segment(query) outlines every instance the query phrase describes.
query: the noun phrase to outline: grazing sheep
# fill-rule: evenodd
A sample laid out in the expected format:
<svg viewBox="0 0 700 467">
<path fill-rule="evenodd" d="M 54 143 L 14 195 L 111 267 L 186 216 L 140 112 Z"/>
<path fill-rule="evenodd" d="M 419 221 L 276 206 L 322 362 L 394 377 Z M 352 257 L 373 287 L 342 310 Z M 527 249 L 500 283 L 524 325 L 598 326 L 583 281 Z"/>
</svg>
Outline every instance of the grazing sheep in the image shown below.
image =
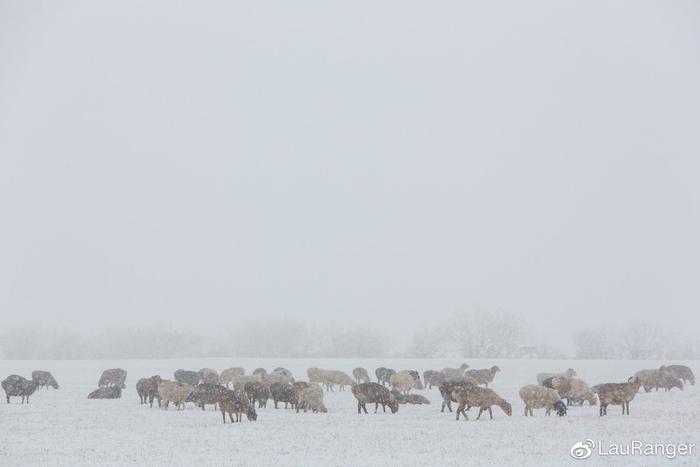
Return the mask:
<svg viewBox="0 0 700 467">
<path fill-rule="evenodd" d="M 241 376 L 245 374 L 245 369 L 238 367 L 232 367 L 234 368 L 229 368 L 222 371 L 219 379 L 219 383 L 227 387 L 231 384 L 236 377 Z"/>
<path fill-rule="evenodd" d="M 679 379 L 685 384 L 689 383 L 694 386 L 696 380 L 692 371 L 688 366 L 682 365 L 667 365 L 666 368 L 670 374 Z"/>
<path fill-rule="evenodd" d="M 418 390 L 423 390 L 424 388 L 423 384 L 421 380 L 420 375 L 417 371 L 413 370 L 402 370 L 398 372 L 401 374 L 407 374 L 409 375 L 413 378 L 414 382 L 413 387 L 414 388 Z"/>
<path fill-rule="evenodd" d="M 301 387 L 297 392 L 298 396 L 297 413 L 299 412 L 300 408 L 304 410 L 305 414 L 310 409 L 314 413 L 327 413 L 327 409 L 323 402 L 323 389 L 316 383 L 310 383 L 305 387 Z"/>
<path fill-rule="evenodd" d="M 104 386 L 99 388 L 92 392 L 88 395 L 88 399 L 117 399 L 121 397 L 122 390 L 120 386 Z"/>
<path fill-rule="evenodd" d="M 343 391 L 345 386 L 351 386 L 355 383 L 350 376 L 345 373 L 341 371 L 333 370 L 327 370 L 329 371 L 324 371 L 322 376 L 324 385 L 326 386 L 327 390 L 332 391 L 335 384 L 338 384 L 340 387 L 340 391 Z"/>
<path fill-rule="evenodd" d="M 207 384 L 219 384 L 219 376 L 216 370 L 208 368 L 203 368 L 199 370 L 200 382 Z"/>
<path fill-rule="evenodd" d="M 291 384 L 280 382 L 275 382 L 270 385 L 270 392 L 272 400 L 273 400 L 275 409 L 278 409 L 278 402 L 285 402 L 285 409 L 287 409 L 290 403 L 293 410 L 296 406 L 298 401 L 298 397 Z"/>
<path fill-rule="evenodd" d="M 586 382 L 577 378 L 573 377 L 569 379 L 569 387 L 568 392 L 566 392 L 558 391 L 562 397 L 567 399 L 567 405 L 575 405 L 573 404 L 583 405 L 584 402 L 588 402 L 590 406 L 597 405 L 597 398 Z"/>
<path fill-rule="evenodd" d="M 647 393 L 654 389 L 658 391 L 659 388 L 663 388 L 668 391 L 675 387 L 683 390 L 683 382 L 672 374 L 665 366 L 662 366 L 658 369 L 641 370 L 635 373 L 635 376 L 640 379 L 642 386 Z"/>
<path fill-rule="evenodd" d="M 375 370 L 375 374 L 377 378 L 377 382 L 385 386 L 390 384 L 390 377 L 397 372 L 395 370 L 383 367 L 380 367 Z"/>
<path fill-rule="evenodd" d="M 543 381 L 550 378 L 555 377 L 570 378 L 578 375 L 577 374 L 576 371 L 569 367 L 565 372 L 561 373 L 541 373 L 537 374 L 537 385 L 543 385 Z"/>
<path fill-rule="evenodd" d="M 116 367 L 116 369 L 110 369 L 103 371 L 103 372 L 98 382 L 98 387 L 117 386 L 121 389 L 126 389 L 125 382 L 127 375 L 127 371 Z"/>
<path fill-rule="evenodd" d="M 476 419 L 478 420 L 484 411 L 488 410 L 491 419 L 493 419 L 491 406 L 495 405 L 499 406 L 508 416 L 512 416 L 512 405 L 495 393 L 493 390 L 474 385 L 466 385 L 455 388 L 452 393 L 452 397 L 458 404 L 456 420 L 459 420 L 460 412 L 464 417 L 466 421 L 468 419 L 465 410 L 474 407 L 479 407 L 479 413 Z"/>
<path fill-rule="evenodd" d="M 153 400 L 158 399 L 158 404 L 160 407 L 160 397 L 158 393 L 158 385 L 162 380 L 158 374 L 149 378 L 141 378 L 136 385 L 136 389 L 141 401 L 141 404 L 149 403 L 151 408 L 153 405 Z"/>
<path fill-rule="evenodd" d="M 483 384 L 488 388 L 488 384 L 492 382 L 494 378 L 496 373 L 501 371 L 498 366 L 493 366 L 488 369 L 476 369 L 468 370 L 464 373 L 468 376 L 476 380 L 479 384 Z"/>
<path fill-rule="evenodd" d="M 464 377 L 465 372 L 469 367 L 465 362 L 458 368 L 445 368 L 440 371 L 445 375 L 445 380 L 459 380 L 463 375 Z"/>
<path fill-rule="evenodd" d="M 200 380 L 200 376 L 198 372 L 194 371 L 190 371 L 182 369 L 179 369 L 174 372 L 175 381 L 179 383 L 186 384 L 193 387 L 199 384 Z"/>
<path fill-rule="evenodd" d="M 257 413 L 245 394 L 243 393 L 227 389 L 219 396 L 218 403 L 222 416 L 224 425 L 226 422 L 226 413 L 228 413 L 230 421 L 233 423 L 242 421 L 242 413 L 245 413 L 248 420 L 253 421 L 257 420 Z"/>
<path fill-rule="evenodd" d="M 49 385 L 55 389 L 59 389 L 59 386 L 57 382 L 50 372 L 46 371 L 38 370 L 32 371 L 32 380 L 37 383 L 38 388 L 44 388 L 48 389 Z"/>
<path fill-rule="evenodd" d="M 443 381 L 438 387 L 440 393 L 443 400 L 441 408 L 441 412 L 444 412 L 444 408 L 447 407 L 450 412 L 452 412 L 451 406 L 451 402 L 457 402 L 452 396 L 453 391 L 458 388 L 473 386 L 477 385 L 475 380 L 469 378 L 469 380 L 459 380 L 461 381 L 449 380 Z"/>
<path fill-rule="evenodd" d="M 366 369 L 361 367 L 360 367 L 353 369 L 353 375 L 357 383 L 369 382 L 371 381 Z"/>
<path fill-rule="evenodd" d="M 254 406 L 257 400 L 259 408 L 265 408 L 268 400 L 271 396 L 270 392 L 270 388 L 265 384 L 258 381 L 251 381 L 244 384 L 244 391 Z"/>
<path fill-rule="evenodd" d="M 600 416 L 607 415 L 607 406 L 611 404 L 616 405 L 622 405 L 623 413 L 629 415 L 629 402 L 634 399 L 641 385 L 641 380 L 635 376 L 630 378 L 627 383 L 611 383 L 601 384 L 594 387 L 594 391 L 597 392 L 600 402 Z"/>
<path fill-rule="evenodd" d="M 423 380 L 425 385 L 428 389 L 432 389 L 433 386 L 439 386 L 446 378 L 445 374 L 439 371 L 431 370 L 426 370 L 423 374 Z"/>
<path fill-rule="evenodd" d="M 358 402 L 358 413 L 362 414 L 362 410 L 367 415 L 366 403 L 375 403 L 375 413 L 377 413 L 378 407 L 381 404 L 385 413 L 388 405 L 392 413 L 396 413 L 399 408 L 399 403 L 395 396 L 385 387 L 381 384 L 372 382 L 358 384 L 352 387 L 352 392 Z"/>
<path fill-rule="evenodd" d="M 319 368 L 311 368 L 307 369 L 307 374 L 309 381 L 309 383 L 324 383 L 323 378 L 324 370 L 323 370 Z"/>
<path fill-rule="evenodd" d="M 21 397 L 21 404 L 24 404 L 25 400 L 28 405 L 29 403 L 29 397 L 34 393 L 38 386 L 36 382 L 32 380 L 29 380 L 19 375 L 10 375 L 0 383 L 6 394 L 6 398 L 8 405 L 10 402 L 10 396 Z"/>
<path fill-rule="evenodd" d="M 567 415 L 567 408 L 560 396 L 557 390 L 534 384 L 523 386 L 518 393 L 525 404 L 525 416 L 533 416 L 532 410 L 542 408 L 546 409 L 546 415 L 549 416 L 552 410 L 556 411 L 557 415 L 562 416 Z"/>
<path fill-rule="evenodd" d="M 206 383 L 201 383 L 193 388 L 191 393 L 186 400 L 188 402 L 193 402 L 197 406 L 201 407 L 202 410 L 205 410 L 205 404 L 213 404 L 216 411 L 216 405 L 220 397 L 227 388 L 223 385 Z"/>
<path fill-rule="evenodd" d="M 169 381 L 161 381 L 158 385 L 158 393 L 164 403 L 160 405 L 164 410 L 168 410 L 169 403 L 173 402 L 177 408 L 184 408 L 185 402 L 191 394 L 193 390 L 192 386 L 185 383 Z"/>
<path fill-rule="evenodd" d="M 257 377 L 259 381 L 263 381 L 264 377 L 268 374 L 265 368 L 256 368 L 252 373 L 252 375 Z"/>
<path fill-rule="evenodd" d="M 390 378 L 390 382 L 392 389 L 399 390 L 403 395 L 408 394 L 410 390 L 414 387 L 414 379 L 410 374 L 404 373 L 399 372 L 394 374 Z"/>
</svg>

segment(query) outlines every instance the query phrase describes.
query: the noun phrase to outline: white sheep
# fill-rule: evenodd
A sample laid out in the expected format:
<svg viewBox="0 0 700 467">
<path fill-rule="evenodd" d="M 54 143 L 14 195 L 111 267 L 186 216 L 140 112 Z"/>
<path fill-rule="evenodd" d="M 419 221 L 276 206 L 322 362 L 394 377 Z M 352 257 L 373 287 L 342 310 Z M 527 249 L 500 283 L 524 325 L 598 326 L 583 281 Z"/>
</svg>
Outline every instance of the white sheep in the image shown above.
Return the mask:
<svg viewBox="0 0 700 467">
<path fill-rule="evenodd" d="M 392 389 L 399 391 L 403 394 L 408 394 L 411 389 L 414 388 L 415 382 L 414 378 L 410 374 L 406 373 L 399 372 L 394 374 L 390 378 L 390 382 Z"/>
<path fill-rule="evenodd" d="M 169 402 L 173 402 L 178 410 L 180 407 L 184 408 L 185 402 L 188 396 L 192 393 L 193 389 L 192 387 L 186 384 L 172 381 L 161 381 L 158 385 L 158 393 L 161 398 L 161 406 L 164 410 L 168 409 Z"/>
<path fill-rule="evenodd" d="M 532 409 L 545 408 L 548 417 L 553 409 L 561 416 L 566 415 L 567 409 L 558 392 L 554 389 L 547 388 L 543 386 L 531 384 L 521 388 L 519 392 L 520 397 L 525 404 L 525 416 L 533 416 Z"/>
<path fill-rule="evenodd" d="M 297 392 L 299 401 L 297 405 L 297 414 L 300 408 L 304 410 L 305 414 L 310 409 L 314 413 L 326 413 L 327 409 L 323 402 L 323 389 L 316 383 L 311 383 L 306 387 L 302 388 Z"/>
</svg>

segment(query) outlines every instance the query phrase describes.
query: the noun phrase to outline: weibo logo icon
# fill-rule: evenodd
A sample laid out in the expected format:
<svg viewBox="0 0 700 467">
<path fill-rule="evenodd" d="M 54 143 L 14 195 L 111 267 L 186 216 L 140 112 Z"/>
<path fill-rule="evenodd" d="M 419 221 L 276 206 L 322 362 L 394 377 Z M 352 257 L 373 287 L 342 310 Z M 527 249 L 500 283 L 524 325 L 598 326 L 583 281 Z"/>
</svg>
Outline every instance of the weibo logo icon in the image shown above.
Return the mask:
<svg viewBox="0 0 700 467">
<path fill-rule="evenodd" d="M 587 440 L 577 442 L 571 447 L 570 454 L 574 459 L 583 460 L 589 458 L 592 454 L 595 443 L 590 439 L 585 439 Z"/>
</svg>

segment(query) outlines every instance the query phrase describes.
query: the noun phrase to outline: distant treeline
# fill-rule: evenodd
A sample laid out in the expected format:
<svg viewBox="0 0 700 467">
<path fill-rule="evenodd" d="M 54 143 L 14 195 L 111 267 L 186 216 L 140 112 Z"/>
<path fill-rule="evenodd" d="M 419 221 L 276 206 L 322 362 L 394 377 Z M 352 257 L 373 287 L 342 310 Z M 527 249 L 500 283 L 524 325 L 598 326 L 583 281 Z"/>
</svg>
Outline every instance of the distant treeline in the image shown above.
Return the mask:
<svg viewBox="0 0 700 467">
<path fill-rule="evenodd" d="M 331 324 L 311 324 L 292 319 L 276 319 L 245 322 L 221 329 L 217 335 L 187 330 L 180 330 L 168 325 L 123 325 L 106 327 L 94 333 L 80 332 L 67 326 L 55 326 L 44 324 L 28 324 L 6 325 L 0 330 L 0 359 L 92 359 L 115 358 L 270 357 L 300 358 L 305 357 L 354 357 L 359 358 L 392 357 L 437 358 L 443 357 L 476 358 L 566 358 L 613 359 L 700 359 L 700 341 L 694 336 L 675 335 L 658 326 L 638 322 L 622 330 L 578 329 L 571 334 L 575 353 L 567 354 L 545 342 L 533 343 L 521 319 L 513 314 L 477 311 L 452 314 L 438 325 L 420 327 L 406 344 L 398 344 L 375 326 L 353 323 Z"/>
</svg>

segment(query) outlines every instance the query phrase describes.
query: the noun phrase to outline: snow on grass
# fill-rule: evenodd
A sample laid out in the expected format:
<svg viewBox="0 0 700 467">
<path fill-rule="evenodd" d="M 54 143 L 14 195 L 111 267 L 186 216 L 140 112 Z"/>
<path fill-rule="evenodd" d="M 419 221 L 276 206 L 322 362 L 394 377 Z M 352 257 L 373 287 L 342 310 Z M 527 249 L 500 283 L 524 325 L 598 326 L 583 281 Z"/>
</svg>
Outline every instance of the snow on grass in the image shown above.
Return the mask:
<svg viewBox="0 0 700 467">
<path fill-rule="evenodd" d="M 588 438 L 609 443 L 625 443 L 635 439 L 658 443 L 700 443 L 700 393 L 697 386 L 687 386 L 684 391 L 639 393 L 631 405 L 631 416 L 621 416 L 621 406 L 610 406 L 607 417 L 599 417 L 597 407 L 571 407 L 568 417 L 546 417 L 541 409 L 532 418 L 523 416 L 524 405 L 517 395 L 519 387 L 535 382 L 536 372 L 562 371 L 571 366 L 591 385 L 606 382 L 623 382 L 638 369 L 659 367 L 662 361 L 466 360 L 472 368 L 487 368 L 496 363 L 503 370 L 495 376 L 493 389 L 513 404 L 513 417 L 508 417 L 496 406 L 493 419 L 474 420 L 478 411 L 471 409 L 469 422 L 455 421 L 455 413 L 441 413 L 438 389 L 421 391 L 433 404 L 424 406 L 402 405 L 396 415 L 378 413 L 358 416 L 356 402 L 349 390 L 324 394 L 329 414 L 296 414 L 292 409 L 274 409 L 272 402 L 258 412 L 258 421 L 223 425 L 221 413 L 209 407 L 205 412 L 188 404 L 186 411 L 164 410 L 140 405 L 135 389 L 137 379 L 157 374 L 172 380 L 175 369 L 245 367 L 248 373 L 259 366 L 271 370 L 278 366 L 290 369 L 298 380 L 305 380 L 308 366 L 351 372 L 355 366 L 364 366 L 373 378 L 378 366 L 422 371 L 460 365 L 461 361 L 450 360 L 334 359 L 182 359 L 174 360 L 68 361 L 0 361 L 0 377 L 19 374 L 29 378 L 33 369 L 51 370 L 60 385 L 60 390 L 37 390 L 26 406 L 13 397 L 11 404 L 0 404 L 0 466 L 27 465 L 213 465 L 526 465 L 639 464 L 699 465 L 697 446 L 692 457 L 679 457 L 669 462 L 665 457 L 593 457 L 585 461 L 572 460 L 568 452 L 574 443 Z M 128 371 L 127 388 L 120 400 L 87 400 L 87 394 L 95 388 L 102 370 L 121 366 Z M 697 370 L 699 362 L 680 362 Z"/>
</svg>

